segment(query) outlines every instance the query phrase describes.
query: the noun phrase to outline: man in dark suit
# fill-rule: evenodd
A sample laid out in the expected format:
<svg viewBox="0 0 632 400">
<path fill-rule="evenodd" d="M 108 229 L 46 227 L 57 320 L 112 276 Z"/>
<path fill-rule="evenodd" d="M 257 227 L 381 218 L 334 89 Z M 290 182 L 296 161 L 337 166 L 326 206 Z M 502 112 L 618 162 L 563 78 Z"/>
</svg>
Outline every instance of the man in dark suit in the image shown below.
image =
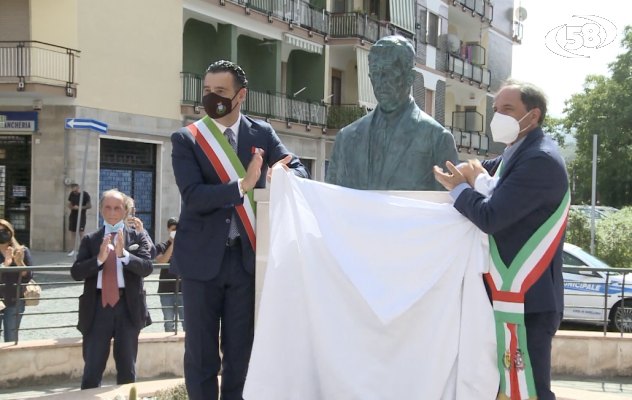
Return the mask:
<svg viewBox="0 0 632 400">
<path fill-rule="evenodd" d="M 495 117 L 490 124 L 494 141 L 508 144 L 507 149 L 497 159 L 482 161 L 483 171 L 470 164 L 456 168 L 453 164 L 448 164 L 451 173 L 447 174 L 435 168 L 435 176 L 451 193 L 456 209 L 495 240 L 498 253 L 505 266 L 510 266 L 530 238 L 567 202 L 569 185 L 566 167 L 555 143 L 542 132 L 541 126 L 546 114 L 546 98 L 543 92 L 531 84 L 513 81 L 505 83 L 496 96 L 494 104 Z M 562 271 L 562 253 L 564 238 L 564 226 L 560 226 L 558 242 L 552 241 L 550 254 L 542 257 L 544 270 L 524 294 L 524 325 L 526 329 L 526 344 L 531 363 L 535 388 L 539 400 L 556 399 L 550 388 L 551 374 L 551 344 L 562 318 L 564 294 Z M 500 176 L 490 197 L 473 190 L 478 178 L 486 178 L 486 174 Z M 489 277 L 486 286 L 490 295 L 492 290 Z"/>
<path fill-rule="evenodd" d="M 83 356 L 85 364 L 81 389 L 99 388 L 110 352 L 110 342 L 114 337 L 114 356 L 117 372 L 117 384 L 131 383 L 136 381 L 135 364 L 140 330 L 148 324 L 148 314 L 143 284 L 144 280 L 153 270 L 148 243 L 143 234 L 125 226 L 123 221 L 127 211 L 125 194 L 114 189 L 104 192 L 100 201 L 100 210 L 105 222 L 103 227 L 96 231 L 85 235 L 81 242 L 77 258 L 71 269 L 71 276 L 76 280 L 84 280 L 84 291 L 79 300 L 79 317 L 78 328 L 83 336 Z"/>
<path fill-rule="evenodd" d="M 221 399 L 226 400 L 241 400 L 254 334 L 255 268 L 254 216 L 250 211 L 253 207 L 250 189 L 265 187 L 268 166 L 279 164 L 299 177 L 310 178 L 308 173 L 298 159 L 285 148 L 269 124 L 243 116 L 239 110 L 246 96 L 247 81 L 244 71 L 237 65 L 228 61 L 219 61 L 210 65 L 205 75 L 203 104 L 208 116 L 172 134 L 172 162 L 175 176 L 183 201 L 178 228 L 178 240 L 174 242 L 173 258 L 182 277 L 185 319 L 187 324 L 184 364 L 185 379 L 189 397 L 193 400 L 217 399 L 219 389 L 217 376 L 220 369 L 219 336 L 221 320 L 222 368 Z"/>
</svg>

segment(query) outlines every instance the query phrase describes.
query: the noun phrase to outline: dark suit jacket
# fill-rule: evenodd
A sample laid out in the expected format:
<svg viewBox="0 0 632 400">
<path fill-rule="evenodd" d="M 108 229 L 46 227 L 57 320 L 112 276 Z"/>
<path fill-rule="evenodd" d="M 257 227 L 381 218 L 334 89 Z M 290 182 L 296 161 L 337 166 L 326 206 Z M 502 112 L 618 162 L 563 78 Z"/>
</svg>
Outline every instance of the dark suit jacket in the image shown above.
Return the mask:
<svg viewBox="0 0 632 400">
<path fill-rule="evenodd" d="M 123 273 L 125 284 L 125 297 L 132 321 L 139 330 L 148 325 L 148 312 L 143 284 L 144 278 L 152 273 L 153 267 L 149 250 L 149 245 L 143 233 L 125 227 L 123 232 L 125 236 L 125 249 L 130 253 L 128 265 L 123 264 Z M 85 335 L 91 330 L 97 298 L 97 286 L 98 272 L 104 267 L 98 265 L 97 260 L 99 250 L 104 238 L 105 228 L 103 227 L 98 230 L 85 235 L 81 242 L 76 260 L 71 268 L 71 277 L 76 280 L 85 280 L 83 293 L 79 300 L 79 315 L 78 330 Z M 128 248 L 136 243 L 140 246 L 134 251 Z"/>
<path fill-rule="evenodd" d="M 372 121 L 377 109 L 340 130 L 336 137 L 330 157 L 326 179 L 327 183 L 364 190 L 446 190 L 434 177 L 433 166 L 437 165 L 443 168 L 448 160 L 457 165 L 458 156 L 453 135 L 427 114 L 421 111 L 412 98 L 395 128 L 387 133 L 390 137 L 384 160 L 384 168 L 376 173 L 380 176 L 369 176 L 369 146 Z"/>
<path fill-rule="evenodd" d="M 568 175 L 565 163 L 552 139 L 544 134 L 539 127 L 529 133 L 516 151 L 505 165 L 491 197 L 487 198 L 470 188 L 466 189 L 455 202 L 455 207 L 484 232 L 494 236 L 501 257 L 505 264 L 509 265 L 523 246 L 536 231 L 557 210 L 569 187 Z M 553 311 L 563 312 L 564 290 L 562 272 L 563 239 L 552 261 L 539 279 L 525 294 L 525 313 L 531 313 Z M 495 159 L 486 161 L 482 164 L 491 174 L 496 170 L 502 158 L 502 156 Z"/>
<path fill-rule="evenodd" d="M 177 184 L 183 201 L 172 258 L 178 268 L 171 271 L 180 274 L 184 279 L 203 280 L 211 280 L 217 275 L 220 269 L 227 241 L 231 219 L 235 213 L 235 206 L 243 204 L 244 199 L 240 196 L 237 181 L 223 183 L 209 160 L 189 130 L 185 127 L 172 134 L 172 164 Z M 252 147 L 264 149 L 264 162 L 256 188 L 265 188 L 268 167 L 291 154 L 293 159 L 288 165 L 298 177 L 309 178 L 309 174 L 296 156 L 289 152 L 281 142 L 272 127 L 267 123 L 242 116 L 238 134 L 238 157 L 246 170 L 252 158 Z M 255 255 L 240 218 L 236 216 L 238 228 L 242 239 L 242 259 L 244 267 L 249 273 L 254 273 L 255 263 Z"/>
</svg>

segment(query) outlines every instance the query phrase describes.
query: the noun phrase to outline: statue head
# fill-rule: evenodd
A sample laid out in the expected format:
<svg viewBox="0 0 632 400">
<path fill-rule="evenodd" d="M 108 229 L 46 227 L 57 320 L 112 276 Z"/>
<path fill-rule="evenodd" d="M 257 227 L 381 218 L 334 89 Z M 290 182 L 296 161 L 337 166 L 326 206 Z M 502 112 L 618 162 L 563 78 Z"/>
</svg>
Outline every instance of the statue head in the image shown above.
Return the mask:
<svg viewBox="0 0 632 400">
<path fill-rule="evenodd" d="M 412 45 L 408 40 L 401 36 L 387 36 L 376 42 L 369 52 L 369 75 L 375 96 L 382 111 L 387 112 L 391 112 L 397 109 L 408 101 L 412 85 L 414 80 L 414 61 L 415 51 Z"/>
</svg>

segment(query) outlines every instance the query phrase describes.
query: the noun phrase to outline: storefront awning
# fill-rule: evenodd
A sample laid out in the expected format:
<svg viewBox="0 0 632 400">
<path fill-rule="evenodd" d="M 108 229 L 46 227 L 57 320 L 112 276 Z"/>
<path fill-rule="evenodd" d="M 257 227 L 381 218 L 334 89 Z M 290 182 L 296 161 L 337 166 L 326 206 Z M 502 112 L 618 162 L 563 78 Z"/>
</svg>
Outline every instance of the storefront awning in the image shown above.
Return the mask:
<svg viewBox="0 0 632 400">
<path fill-rule="evenodd" d="M 369 76 L 369 63 L 368 59 L 369 51 L 361 47 L 356 47 L 358 82 L 358 96 L 359 104 L 368 108 L 373 109 L 377 106 L 377 101 L 374 95 L 372 85 Z"/>
<path fill-rule="evenodd" d="M 412 33 L 415 33 L 415 0 L 390 0 L 390 17 L 391 23 L 399 27 Z"/>
<path fill-rule="evenodd" d="M 322 54 L 323 50 L 323 45 L 318 44 L 308 40 L 290 34 L 284 33 L 284 40 L 286 43 L 303 50 L 313 53 Z"/>
</svg>

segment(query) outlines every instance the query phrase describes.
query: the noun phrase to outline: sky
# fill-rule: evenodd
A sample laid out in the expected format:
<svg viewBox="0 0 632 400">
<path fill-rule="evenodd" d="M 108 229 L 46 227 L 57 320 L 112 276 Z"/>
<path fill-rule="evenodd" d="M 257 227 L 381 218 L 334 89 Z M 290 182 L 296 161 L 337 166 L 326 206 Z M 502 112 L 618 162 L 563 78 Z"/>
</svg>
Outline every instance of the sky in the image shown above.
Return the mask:
<svg viewBox="0 0 632 400">
<path fill-rule="evenodd" d="M 522 44 L 513 46 L 513 55 L 512 76 L 517 79 L 533 83 L 540 87 L 547 93 L 549 100 L 549 114 L 555 117 L 563 116 L 564 101 L 570 98 L 572 94 L 580 92 L 586 76 L 592 74 L 610 75 L 607 64 L 615 60 L 617 54 L 623 51 L 620 45 L 623 27 L 627 24 L 632 25 L 632 0 L 515 0 L 515 7 L 521 6 L 527 10 Z M 582 47 L 571 52 L 580 55 L 589 56 L 589 58 L 574 57 L 558 46 L 557 42 L 564 44 L 567 31 L 563 26 L 556 36 L 558 26 L 565 24 L 571 27 L 594 23 L 585 19 L 573 17 L 575 15 L 601 17 L 611 22 L 616 28 L 616 37 L 613 42 L 600 48 L 592 48 Z M 600 36 L 605 36 L 605 41 L 595 38 L 603 45 L 611 40 L 615 29 L 606 21 L 596 19 L 601 24 Z M 555 54 L 548 49 L 546 45 L 558 53 L 566 54 L 569 58 Z M 570 28 L 569 37 L 573 37 L 573 31 L 579 28 Z M 547 34 L 552 31 L 547 40 Z"/>
</svg>

